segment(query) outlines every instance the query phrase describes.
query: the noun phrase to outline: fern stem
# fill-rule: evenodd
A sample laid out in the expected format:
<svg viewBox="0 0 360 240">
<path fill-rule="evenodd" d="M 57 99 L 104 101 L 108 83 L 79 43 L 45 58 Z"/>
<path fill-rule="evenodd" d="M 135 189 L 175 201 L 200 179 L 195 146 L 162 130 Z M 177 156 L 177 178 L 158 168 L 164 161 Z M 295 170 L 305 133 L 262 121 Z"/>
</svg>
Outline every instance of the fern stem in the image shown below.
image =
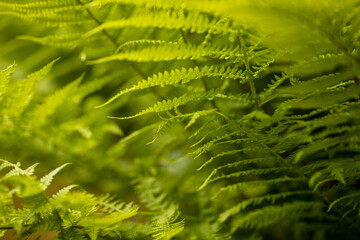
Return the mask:
<svg viewBox="0 0 360 240">
<path fill-rule="evenodd" d="M 259 99 L 258 99 L 256 90 L 254 82 L 253 77 L 250 72 L 251 72 L 249 61 L 248 52 L 247 54 L 245 43 L 239 32 L 238 34 L 238 39 L 241 46 L 242 51 L 244 56 L 244 62 L 248 80 L 249 80 L 250 89 L 253 99 L 255 99 L 255 106 L 258 110 L 260 105 L 259 103 Z"/>
</svg>

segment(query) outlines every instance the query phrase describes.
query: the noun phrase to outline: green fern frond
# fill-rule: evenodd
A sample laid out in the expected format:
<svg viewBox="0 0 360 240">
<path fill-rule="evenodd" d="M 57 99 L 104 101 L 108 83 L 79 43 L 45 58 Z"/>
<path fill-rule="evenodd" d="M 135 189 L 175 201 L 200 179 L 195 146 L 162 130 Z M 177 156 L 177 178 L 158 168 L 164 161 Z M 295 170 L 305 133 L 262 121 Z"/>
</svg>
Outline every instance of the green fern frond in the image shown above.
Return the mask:
<svg viewBox="0 0 360 240">
<path fill-rule="evenodd" d="M 5 2 L 0 2 L 0 8 L 4 8 L 1 14 L 15 16 L 25 20 L 32 21 L 51 27 L 62 27 L 70 25 L 76 25 L 84 23 L 89 22 L 88 16 L 83 13 L 83 8 L 80 4 L 79 6 L 77 1 L 62 1 L 59 3 L 55 3 L 51 1 L 37 1 L 33 2 L 21 4 Z"/>
<path fill-rule="evenodd" d="M 40 179 L 40 182 L 44 189 L 45 191 L 51 183 L 55 175 L 59 172 L 65 167 L 70 164 L 68 163 L 67 163 L 53 170 L 48 174 L 44 176 Z"/>
<path fill-rule="evenodd" d="M 132 116 L 126 117 L 112 117 L 110 118 L 119 119 L 129 119 L 141 116 L 150 113 L 157 113 L 170 110 L 175 109 L 180 106 L 188 103 L 195 100 L 202 100 L 216 97 L 221 96 L 219 92 L 219 90 L 211 90 L 207 92 L 202 92 L 186 93 L 183 95 L 177 98 L 177 97 L 170 100 L 163 100 L 162 102 L 158 102 L 153 106 L 146 109 Z"/>
<path fill-rule="evenodd" d="M 136 215 L 137 211 L 138 208 L 134 206 L 133 205 L 132 203 L 124 204 L 126 203 L 117 200 L 113 200 L 116 198 L 109 195 L 105 195 L 103 196 L 97 197 L 97 204 L 98 210 L 103 211 L 101 212 L 116 213 L 114 212 L 123 213 L 128 213 L 127 217 L 133 214 L 132 216 Z"/>
<path fill-rule="evenodd" d="M 245 134 L 241 131 L 235 131 L 230 133 L 229 133 L 222 136 L 219 136 L 205 143 L 200 147 L 198 148 L 193 152 L 191 154 L 195 155 L 195 159 L 196 158 L 209 151 L 214 147 L 217 145 L 226 144 L 233 144 L 247 142 L 251 142 L 252 140 L 248 138 L 246 138 L 232 139 L 233 136 L 241 136 Z M 228 140 L 231 139 L 233 140 Z"/>
<path fill-rule="evenodd" d="M 184 219 L 180 221 L 177 221 L 179 214 L 179 212 L 175 209 L 171 209 L 162 216 L 157 217 L 153 222 L 151 233 L 153 238 L 157 240 L 169 240 L 173 238 L 176 235 L 183 231 L 185 222 Z"/>
<path fill-rule="evenodd" d="M 288 221 L 292 221 L 308 217 L 318 217 L 313 213 L 320 210 L 324 205 L 319 202 L 294 201 L 293 203 L 286 203 L 280 206 L 279 205 L 271 206 L 264 207 L 257 210 L 252 211 L 246 215 L 242 217 L 237 219 L 234 224 L 233 228 L 255 228 L 259 229 L 279 222 L 284 220 Z"/>
<path fill-rule="evenodd" d="M 140 7 L 154 8 L 165 9 L 181 9 L 194 10 L 219 14 L 221 13 L 220 9 L 226 8 L 225 1 L 220 1 L 208 0 L 200 2 L 193 1 L 189 0 L 184 0 L 179 2 L 178 0 L 160 0 L 156 1 L 142 0 L 133 1 L 129 0 L 96 0 L 94 3 L 101 6 L 111 4 L 132 5 Z M 204 8 L 204 6 L 205 5 L 208 7 Z"/>
<path fill-rule="evenodd" d="M 19 176 L 23 175 L 28 176 L 30 176 L 34 174 L 35 168 L 38 164 L 37 163 L 32 165 L 26 169 L 24 171 L 21 167 L 20 169 L 21 164 L 18 162 L 15 164 L 5 160 L 1 159 L 0 160 L 2 162 L 0 166 L 0 170 L 4 169 L 9 167 L 12 168 L 5 176 L 6 177 Z"/>
<path fill-rule="evenodd" d="M 51 197 L 51 199 L 55 199 L 62 196 L 67 194 L 68 192 L 74 188 L 80 188 L 80 186 L 76 185 L 70 185 L 68 186 L 67 186 L 61 189 Z"/>
<path fill-rule="evenodd" d="M 306 98 L 298 101 L 296 103 L 294 102 L 288 105 L 288 107 L 292 108 L 303 109 L 313 109 L 322 107 L 327 106 L 332 106 L 336 104 L 340 104 L 349 101 L 356 100 L 358 97 L 360 92 L 360 88 L 356 84 L 355 86 L 344 89 L 329 90 Z M 317 103 L 310 106 L 310 102 L 315 103 L 313 102 Z"/>
<path fill-rule="evenodd" d="M 262 175 L 270 173 L 277 173 L 285 171 L 290 169 L 287 167 L 277 167 L 273 168 L 269 168 L 257 169 L 246 170 L 235 172 L 228 174 L 224 174 L 224 173 L 217 175 L 214 174 L 209 176 L 200 187 L 199 190 L 203 189 L 204 188 L 209 184 L 216 181 L 223 179 L 232 178 L 237 178 L 242 176 L 253 175 Z"/>
<path fill-rule="evenodd" d="M 345 71 L 347 72 L 342 72 L 340 73 L 327 75 L 315 78 L 311 80 L 302 82 L 294 86 L 279 88 L 273 92 L 275 94 L 283 96 L 292 96 L 290 97 L 303 96 L 312 93 L 321 91 L 321 90 L 325 90 L 330 87 L 335 85 L 343 81 L 349 80 L 353 77 L 353 73 L 350 71 Z"/>
<path fill-rule="evenodd" d="M 160 87 L 169 86 L 173 86 L 179 84 L 185 84 L 190 82 L 194 80 L 200 79 L 204 77 L 218 77 L 224 79 L 230 78 L 235 80 L 243 77 L 242 70 L 235 68 L 228 67 L 228 68 L 223 67 L 219 68 L 211 66 L 206 66 L 201 69 L 197 68 L 199 67 L 185 69 L 185 68 L 180 69 L 176 69 L 169 72 L 166 71 L 161 73 L 155 74 L 147 79 L 142 81 L 130 88 L 121 91 L 113 97 L 103 104 L 97 107 L 104 106 L 112 102 L 121 96 L 127 93 L 156 86 L 162 86 Z"/>
<path fill-rule="evenodd" d="M 184 129 L 188 129 L 192 125 L 201 117 L 210 116 L 208 115 L 216 114 L 216 109 L 212 109 L 208 110 L 202 110 L 191 113 L 188 113 L 184 114 L 178 113 L 178 114 L 167 119 L 163 118 L 163 120 L 158 126 L 158 128 L 154 135 L 153 140 L 147 144 L 151 144 L 153 143 L 159 138 L 161 134 L 165 132 L 167 128 L 171 127 L 175 122 L 183 122 L 190 118 L 189 122 L 188 122 L 184 128 Z"/>
<path fill-rule="evenodd" d="M 48 64 L 40 70 L 34 73 L 27 76 L 27 78 L 22 81 L 17 83 L 10 91 L 11 97 L 5 99 L 3 113 L 6 116 L 10 119 L 12 119 L 20 115 L 24 110 L 30 102 L 34 92 L 34 89 L 38 81 L 44 78 L 49 72 L 54 64 L 58 59 L 56 59 Z"/>
<path fill-rule="evenodd" d="M 345 201 L 345 200 L 349 201 L 349 199 L 355 199 L 360 197 L 360 193 L 359 192 L 355 192 L 355 193 L 350 194 L 337 199 L 335 201 L 331 202 L 331 203 L 328 208 L 328 212 L 330 212 L 333 207 L 341 202 Z M 358 199 L 357 202 L 359 201 Z"/>
<path fill-rule="evenodd" d="M 212 171 L 218 171 L 225 168 L 234 168 L 242 165 L 257 164 L 264 163 L 268 163 L 277 162 L 279 159 L 276 157 L 265 157 L 261 158 L 257 158 L 243 159 L 238 161 L 227 163 L 218 167 L 217 167 Z"/>
<path fill-rule="evenodd" d="M 3 15 L 7 15 L 14 16 L 20 18 L 24 20 L 31 21 L 36 23 L 41 24 L 47 27 L 63 27 L 75 25 L 80 25 L 86 23 L 90 23 L 91 20 L 84 16 L 80 14 L 73 13 L 69 14 L 53 14 L 51 11 L 48 16 L 44 16 L 41 12 L 37 13 L 25 14 L 27 13 L 13 12 L 10 11 L 6 12 L 2 12 Z"/>
<path fill-rule="evenodd" d="M 222 152 L 212 157 L 208 160 L 196 170 L 200 170 L 202 169 L 206 166 L 213 162 L 215 160 L 222 157 L 235 155 L 239 153 L 250 152 L 255 152 L 264 151 L 264 149 L 267 153 L 269 150 L 267 150 L 262 147 L 248 147 L 244 148 L 227 151 Z"/>
<path fill-rule="evenodd" d="M 189 44 L 180 43 L 176 42 L 169 42 L 150 40 L 146 40 L 141 44 L 137 44 L 138 46 L 134 49 L 128 48 L 121 51 L 117 54 L 110 56 L 102 58 L 96 60 L 88 61 L 88 64 L 98 64 L 106 62 L 118 60 L 119 61 L 123 60 L 141 62 L 146 62 L 151 61 L 155 62 L 188 59 L 192 60 L 197 59 L 208 56 L 221 59 L 240 58 L 242 57 L 242 53 L 239 52 L 239 47 L 225 46 L 197 46 Z"/>
<path fill-rule="evenodd" d="M 218 196 L 224 192 L 231 192 L 244 189 L 245 188 L 256 186 L 267 186 L 276 184 L 280 183 L 289 182 L 303 182 L 307 180 L 303 178 L 294 178 L 284 177 L 282 178 L 277 178 L 273 179 L 256 181 L 240 182 L 235 184 L 231 184 L 227 186 L 221 188 L 219 191 L 213 198 L 217 198 Z"/>
<path fill-rule="evenodd" d="M 2 99 L 4 94 L 6 94 L 11 75 L 15 72 L 15 69 L 16 65 L 14 64 L 5 69 L 0 71 L 0 102 Z"/>
<path fill-rule="evenodd" d="M 307 194 L 311 194 L 314 192 L 308 191 L 296 191 L 292 192 L 285 192 L 273 194 L 266 195 L 264 196 L 247 199 L 242 201 L 233 207 L 227 210 L 220 214 L 219 221 L 224 222 L 230 217 L 239 214 L 239 212 L 245 209 L 249 206 L 251 205 L 256 206 L 254 205 L 259 205 L 265 201 L 267 201 L 273 204 L 278 200 L 287 198 L 291 196 L 298 195 Z"/>
<path fill-rule="evenodd" d="M 21 36 L 18 37 L 18 39 L 26 40 L 34 42 L 39 44 L 53 47 L 66 48 L 72 48 L 78 45 L 84 41 L 81 38 L 81 34 L 79 33 L 66 33 L 68 34 L 54 35 L 48 35 L 44 37 L 37 37 L 25 35 Z M 88 39 L 89 42 L 93 39 Z"/>
<path fill-rule="evenodd" d="M 64 103 L 64 102 L 72 96 L 77 89 L 80 83 L 84 76 L 85 75 L 81 75 L 78 79 L 72 82 L 63 88 L 64 89 L 59 90 L 45 99 L 43 104 L 42 104 L 37 107 L 30 113 L 31 117 L 30 123 L 36 130 L 36 128 L 41 126 L 46 122 L 47 118 L 55 112 L 57 107 Z"/>
<path fill-rule="evenodd" d="M 297 63 L 293 65 L 289 68 L 288 72 L 294 74 L 298 76 L 304 76 L 311 75 L 320 74 L 334 70 L 337 67 L 341 66 L 348 65 L 349 61 L 349 60 L 345 55 L 345 54 L 341 52 L 342 53 L 330 54 L 331 53 L 326 54 L 322 54 L 314 57 L 309 60 L 304 60 Z"/>
<path fill-rule="evenodd" d="M 219 20 L 215 18 L 211 19 L 206 15 L 196 12 L 191 12 L 187 15 L 180 14 L 172 12 L 162 11 L 151 12 L 147 11 L 140 11 L 139 13 L 131 17 L 112 21 L 108 21 L 97 27 L 85 34 L 85 37 L 89 37 L 106 29 L 116 29 L 128 27 L 144 28 L 153 27 L 157 28 L 174 29 L 193 32 L 198 33 L 203 33 L 207 31 L 217 34 L 230 34 L 236 31 L 228 25 L 214 25 Z"/>
</svg>

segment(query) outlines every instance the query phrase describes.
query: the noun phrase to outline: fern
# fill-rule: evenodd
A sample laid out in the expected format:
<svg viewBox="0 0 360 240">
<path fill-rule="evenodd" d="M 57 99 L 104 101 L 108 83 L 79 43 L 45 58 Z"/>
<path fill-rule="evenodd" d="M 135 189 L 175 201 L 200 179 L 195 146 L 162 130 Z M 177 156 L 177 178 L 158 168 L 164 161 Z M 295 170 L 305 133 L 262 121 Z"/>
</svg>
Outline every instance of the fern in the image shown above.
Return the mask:
<svg viewBox="0 0 360 240">
<path fill-rule="evenodd" d="M 127 207 L 123 208 L 123 204 L 119 205 L 110 202 L 111 199 L 101 198 L 96 199 L 93 195 L 85 192 L 68 192 L 73 186 L 69 186 L 64 189 L 60 190 L 61 193 L 56 194 L 56 197 L 48 198 L 45 194 L 44 190 L 49 186 L 53 178 L 65 165 L 54 170 L 39 180 L 33 177 L 34 169 L 37 164 L 31 166 L 23 171 L 19 166 L 21 164 L 15 164 L 2 160 L 1 168 L 11 167 L 12 168 L 8 173 L 1 178 L 2 188 L 6 188 L 4 184 L 10 184 L 13 188 L 9 193 L 16 194 L 21 198 L 28 200 L 24 207 L 21 211 L 16 212 L 12 205 L 9 210 L 2 211 L 3 216 L 1 223 L 1 228 L 9 229 L 16 226 L 10 224 L 17 219 L 21 220 L 23 225 L 18 228 L 18 234 L 25 236 L 37 231 L 45 229 L 50 230 L 56 230 L 60 232 L 59 236 L 63 235 L 62 231 L 66 232 L 72 229 L 86 229 L 81 234 L 81 238 L 92 234 L 90 226 L 95 223 L 96 229 L 112 229 L 114 224 L 117 224 L 124 219 L 130 218 L 136 214 L 137 208 Z M 109 216 L 102 217 L 95 212 L 102 210 L 107 210 L 110 208 L 113 217 Z M 2 199 L 2 204 L 13 201 L 11 195 L 6 198 Z M 82 224 L 81 226 L 74 224 Z"/>
<path fill-rule="evenodd" d="M 359 112 L 360 21 L 358 0 L 283 1 L 241 0 L 216 1 L 80 0 L 51 1 L 47 0 L 4 1 L 0 2 L 3 51 L 0 55 L 1 70 L 0 75 L 0 154 L 7 159 L 16 159 L 29 168 L 21 169 L 19 164 L 3 161 L 1 166 L 0 197 L 0 224 L 3 230 L 14 229 L 20 239 L 44 231 L 56 231 L 60 239 L 337 239 L 355 239 L 359 234 L 359 195 L 357 190 L 359 179 Z M 61 182 L 75 182 L 100 194 L 97 198 L 76 185 L 59 186 Z M 67 162 L 72 164 L 64 173 L 62 180 L 50 185 L 55 175 L 65 167 Z M 34 159 L 39 162 L 44 177 L 39 180 L 34 176 L 35 168 Z M 136 202 L 139 207 L 113 198 L 111 194 Z M 49 59 L 57 59 L 20 81 L 26 73 L 39 69 Z M 14 194 L 25 200 L 20 208 L 13 199 Z"/>
<path fill-rule="evenodd" d="M 273 206 L 265 207 L 257 211 L 253 211 L 244 217 L 239 219 L 236 223 L 236 227 L 244 227 L 242 228 L 251 227 L 262 228 L 262 227 L 270 225 L 281 220 L 285 218 L 289 221 L 297 220 L 303 217 L 313 217 L 307 211 L 315 212 L 313 210 L 319 209 L 323 206 L 321 203 L 307 202 L 302 202 L 298 201 L 300 202 L 289 203 L 285 205 L 281 206 Z"/>
<path fill-rule="evenodd" d="M 168 29 L 179 29 L 184 31 L 188 31 L 198 33 L 203 33 L 211 29 L 212 33 L 219 34 L 229 34 L 236 31 L 228 26 L 221 25 L 217 25 L 212 27 L 219 19 L 210 19 L 205 15 L 200 14 L 195 12 L 191 12 L 186 16 L 181 14 L 171 13 L 173 14 L 164 11 L 154 12 L 140 11 L 136 16 L 129 18 L 112 21 L 108 21 L 97 27 L 86 34 L 86 37 L 93 35 L 102 31 L 105 29 L 115 29 L 129 27 L 143 28 L 150 27 L 156 27 Z"/>
<path fill-rule="evenodd" d="M 186 69 L 184 68 L 180 70 L 179 69 L 173 70 L 170 72 L 159 73 L 150 77 L 146 80 L 144 80 L 135 85 L 131 88 L 126 89 L 120 92 L 110 99 L 105 103 L 99 106 L 100 107 L 104 106 L 112 102 L 121 96 L 127 93 L 138 90 L 156 86 L 160 86 L 162 87 L 166 86 L 170 86 L 178 84 L 185 84 L 191 81 L 205 77 L 217 77 L 226 78 L 239 79 L 243 77 L 241 70 L 233 69 L 229 68 L 225 69 L 224 67 L 220 69 L 212 67 L 214 66 L 209 67 L 205 66 L 201 71 L 198 67 Z"/>
<path fill-rule="evenodd" d="M 237 47 L 234 48 L 230 46 L 217 46 L 205 47 L 201 46 L 189 45 L 183 43 L 173 42 L 169 42 L 150 40 L 144 40 L 142 41 L 137 41 L 131 44 L 127 43 L 127 45 L 120 46 L 119 51 L 121 50 L 121 52 L 117 54 L 88 62 L 90 64 L 98 64 L 111 61 L 118 60 L 124 60 L 140 62 L 153 61 L 162 61 L 179 60 L 188 59 L 192 60 L 194 59 L 198 59 L 205 56 L 214 57 L 222 59 L 234 58 L 238 58 L 242 56 Z"/>
</svg>

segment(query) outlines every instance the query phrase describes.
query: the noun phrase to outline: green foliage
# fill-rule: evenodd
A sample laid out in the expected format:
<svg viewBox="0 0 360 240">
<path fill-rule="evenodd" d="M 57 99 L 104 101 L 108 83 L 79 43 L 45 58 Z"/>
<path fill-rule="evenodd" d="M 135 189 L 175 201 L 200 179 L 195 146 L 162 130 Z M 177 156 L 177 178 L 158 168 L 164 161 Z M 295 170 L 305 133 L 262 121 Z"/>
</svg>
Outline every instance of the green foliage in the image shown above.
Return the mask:
<svg viewBox="0 0 360 240">
<path fill-rule="evenodd" d="M 37 163 L 24 170 L 20 168 L 20 163 L 14 164 L 4 160 L 1 160 L 0 170 L 8 169 L 7 173 L 0 179 L 1 187 L 1 223 L 2 229 L 7 229 L 14 228 L 19 237 L 25 237 L 30 235 L 34 232 L 44 229 L 48 231 L 55 231 L 59 232 L 59 239 L 73 239 L 76 234 L 79 239 L 89 237 L 96 240 L 98 235 L 116 235 L 117 231 L 121 231 L 118 225 L 121 225 L 123 220 L 135 216 L 138 208 L 128 204 L 113 202 L 107 197 L 97 197 L 84 191 L 69 191 L 76 186 L 70 186 L 60 189 L 57 193 L 50 197 L 44 192 L 50 184 L 55 174 L 67 165 L 64 165 L 54 170 L 47 175 L 38 180 L 33 175 Z M 13 194 L 24 200 L 23 206 L 15 206 Z M 68 231 L 72 231 L 72 236 L 67 236 Z"/>
<path fill-rule="evenodd" d="M 360 89 L 359 85 L 360 71 L 360 8 L 357 0 L 284 1 L 244 0 L 199 1 L 179 0 L 85 0 L 52 1 L 48 0 L 1 0 L 0 11 L 5 21 L 0 27 L 6 33 L 0 40 L 5 49 L 0 58 L 3 69 L 0 73 L 0 157 L 30 165 L 25 171 L 17 165 L 3 160 L 0 192 L 1 230 L 13 229 L 21 237 L 55 230 L 59 239 L 321 239 L 355 239 L 360 233 L 359 217 L 360 145 Z M 74 191 L 71 184 L 48 198 L 53 178 L 68 162 L 72 163 L 64 180 L 70 184 L 75 181 L 97 193 L 116 193 L 116 199 L 107 194 L 97 197 L 84 191 Z M 34 176 L 34 159 L 41 164 L 42 172 L 50 172 L 38 181 Z M 17 207 L 14 196 L 26 200 L 22 207 Z M 125 204 L 117 198 L 136 202 L 140 210 L 131 204 Z M 34 71 L 22 81 L 12 80 Z M 14 59 L 20 69 L 15 71 Z"/>
</svg>

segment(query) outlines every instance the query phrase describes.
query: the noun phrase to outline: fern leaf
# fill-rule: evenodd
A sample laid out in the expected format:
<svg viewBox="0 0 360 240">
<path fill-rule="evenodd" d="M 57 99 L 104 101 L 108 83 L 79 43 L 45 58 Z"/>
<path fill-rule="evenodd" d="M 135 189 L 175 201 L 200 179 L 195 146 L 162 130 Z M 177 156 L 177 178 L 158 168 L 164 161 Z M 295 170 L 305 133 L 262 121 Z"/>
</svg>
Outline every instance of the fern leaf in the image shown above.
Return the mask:
<svg viewBox="0 0 360 240">
<path fill-rule="evenodd" d="M 180 69 L 176 69 L 169 72 L 166 71 L 162 73 L 155 74 L 147 79 L 142 81 L 130 88 L 121 91 L 113 97 L 103 104 L 97 107 L 104 106 L 112 102 L 121 96 L 127 93 L 138 90 L 156 86 L 169 86 L 179 84 L 185 84 L 191 81 L 205 77 L 216 77 L 223 78 L 238 79 L 243 77 L 242 71 L 235 68 L 228 67 L 228 68 L 223 67 L 219 69 L 219 68 L 211 66 L 206 66 L 200 70 L 198 67 L 186 69 L 184 68 Z"/>
<path fill-rule="evenodd" d="M 208 160 L 201 166 L 197 169 L 198 171 L 202 169 L 206 166 L 211 163 L 215 160 L 222 157 L 228 156 L 235 155 L 239 153 L 248 152 L 260 151 L 264 151 L 264 148 L 262 147 L 251 147 L 247 148 L 244 148 L 227 151 L 222 152 L 212 157 Z"/>
<path fill-rule="evenodd" d="M 0 102 L 2 99 L 4 94 L 6 94 L 8 86 L 10 80 L 10 76 L 14 73 L 16 65 L 14 64 L 5 69 L 0 71 Z"/>
<path fill-rule="evenodd" d="M 222 8 L 223 7 L 222 2 L 209 0 L 205 1 L 199 2 L 188 0 L 184 0 L 180 2 L 176 0 L 160 0 L 156 1 L 142 0 L 133 1 L 129 0 L 97 0 L 94 2 L 98 5 L 117 4 L 126 4 L 150 8 L 171 9 L 180 9 L 184 8 L 190 10 L 195 10 L 209 12 L 217 12 L 218 8 Z M 207 8 L 203 8 L 204 4 L 206 4 Z"/>
<path fill-rule="evenodd" d="M 259 229 L 279 222 L 284 220 L 288 221 L 292 221 L 300 219 L 304 217 L 309 217 L 309 213 L 314 214 L 314 212 L 319 211 L 324 206 L 322 203 L 315 202 L 296 201 L 292 203 L 286 203 L 280 206 L 269 206 L 261 208 L 257 210 L 252 211 L 243 217 L 237 219 L 234 228 L 255 228 Z"/>
<path fill-rule="evenodd" d="M 65 1 L 59 4 L 55 4 L 50 1 L 37 1 L 39 2 L 34 2 L 22 4 L 4 2 L 0 2 L 0 7 L 5 8 L 2 14 L 15 16 L 25 20 L 32 21 L 51 27 L 62 27 L 72 25 L 77 25 L 85 23 L 90 21 L 87 15 L 82 12 L 83 8 L 80 4 L 79 6 L 76 1 Z"/>
<path fill-rule="evenodd" d="M 153 106 L 146 109 L 132 116 L 126 117 L 112 117 L 110 118 L 119 119 L 129 119 L 141 116 L 150 113 L 155 113 L 172 110 L 180 106 L 195 100 L 202 100 L 217 96 L 219 94 L 218 90 L 211 90 L 208 92 L 204 92 L 186 93 L 178 98 L 174 98 L 170 100 L 163 100 L 162 102 L 158 102 Z"/>
<path fill-rule="evenodd" d="M 171 209 L 162 216 L 157 217 L 153 222 L 151 233 L 153 238 L 157 240 L 167 240 L 171 239 L 176 235 L 183 231 L 185 222 L 184 223 L 184 219 L 177 222 L 176 221 L 179 215 L 179 212 L 175 209 Z"/>
<path fill-rule="evenodd" d="M 8 167 L 13 168 L 3 177 L 21 176 L 21 175 L 30 176 L 34 174 L 35 169 L 38 165 L 38 163 L 36 163 L 30 166 L 26 169 L 24 171 L 21 167 L 20 169 L 21 164 L 19 162 L 15 164 L 12 163 L 8 161 L 1 159 L 0 158 L 0 162 L 2 162 L 2 164 L 0 166 L 0 170 L 1 170 Z"/>
<path fill-rule="evenodd" d="M 76 185 L 71 185 L 67 186 L 59 190 L 58 192 L 53 195 L 51 199 L 55 199 L 62 196 L 67 194 L 71 189 L 76 188 L 80 188 L 80 186 Z"/>
<path fill-rule="evenodd" d="M 217 198 L 218 196 L 224 192 L 231 192 L 241 190 L 245 188 L 256 186 L 267 186 L 276 184 L 280 183 L 289 182 L 303 182 L 307 180 L 303 178 L 294 178 L 284 177 L 282 178 L 278 178 L 266 180 L 254 181 L 242 182 L 234 184 L 231 184 L 227 186 L 221 188 L 220 191 L 212 198 Z"/>
<path fill-rule="evenodd" d="M 356 198 L 360 197 L 360 193 L 359 192 L 355 192 L 355 193 L 350 194 L 337 199 L 335 201 L 331 202 L 331 203 L 328 208 L 328 212 L 330 212 L 333 207 L 337 204 L 345 200 Z"/>
<path fill-rule="evenodd" d="M 50 185 L 52 181 L 54 176 L 65 167 L 71 163 L 67 163 L 53 170 L 48 174 L 44 176 L 40 179 L 40 182 L 43 187 L 44 190 L 46 190 L 49 185 Z"/>
<path fill-rule="evenodd" d="M 65 99 L 69 99 L 71 95 L 75 94 L 74 93 L 84 76 L 85 75 L 81 75 L 78 79 L 72 82 L 63 88 L 64 89 L 59 90 L 45 99 L 43 103 L 36 108 L 31 112 L 32 118 L 31 122 L 29 123 L 35 127 L 39 127 L 46 123 L 48 117 L 52 115 L 56 110 L 56 108 L 62 104 L 67 100 Z"/>
<path fill-rule="evenodd" d="M 216 25 L 215 27 L 211 27 L 219 20 L 215 19 L 211 19 L 207 16 L 203 14 L 196 12 L 191 12 L 186 16 L 182 14 L 177 14 L 173 12 L 162 11 L 152 12 L 147 11 L 143 12 L 138 12 L 135 16 L 128 18 L 117 20 L 112 21 L 108 21 L 88 32 L 84 37 L 88 37 L 107 29 L 117 29 L 127 27 L 145 28 L 152 27 L 162 28 L 169 29 L 177 29 L 185 31 L 189 30 L 190 32 L 203 33 L 210 30 L 215 33 L 231 33 L 236 31 L 227 26 L 221 25 Z"/>
<path fill-rule="evenodd" d="M 173 42 L 158 41 L 152 40 L 145 40 L 141 41 L 136 41 L 136 46 L 129 47 L 129 44 L 125 45 L 128 47 L 120 47 L 119 49 L 120 53 L 110 56 L 102 58 L 96 60 L 88 61 L 88 64 L 98 64 L 111 61 L 119 60 L 119 61 L 123 60 L 141 62 L 146 62 L 151 61 L 155 62 L 188 59 L 192 60 L 207 56 L 219 58 L 219 59 L 240 58 L 242 57 L 242 53 L 239 52 L 239 47 L 225 46 L 197 46 L 188 44 Z"/>
<path fill-rule="evenodd" d="M 255 169 L 241 171 L 235 172 L 228 174 L 221 174 L 217 176 L 214 176 L 213 171 L 212 173 L 204 182 L 199 188 L 199 190 L 201 190 L 211 183 L 218 180 L 230 178 L 235 178 L 248 175 L 262 175 L 270 173 L 276 173 L 284 171 L 290 169 L 287 167 L 275 167 L 275 168 Z"/>
<path fill-rule="evenodd" d="M 115 213 L 115 212 L 122 213 L 130 213 L 135 215 L 137 211 L 138 208 L 132 205 L 134 204 L 130 203 L 126 205 L 125 204 L 125 203 L 120 201 L 114 200 L 116 198 L 109 196 L 111 195 L 106 195 L 98 197 L 97 198 L 97 205 L 98 209 L 104 212 Z"/>
<path fill-rule="evenodd" d="M 276 94 L 284 96 L 303 96 L 312 93 L 314 93 L 314 89 L 319 92 L 321 90 L 326 90 L 327 88 L 337 84 L 343 81 L 351 79 L 353 75 L 354 74 L 349 71 L 345 71 L 347 72 L 342 72 L 340 73 L 327 75 L 315 78 L 311 80 L 302 82 L 294 86 L 279 88 L 277 88 L 274 92 L 274 94 Z"/>
<path fill-rule="evenodd" d="M 18 39 L 31 41 L 39 44 L 53 47 L 66 48 L 73 48 L 82 42 L 81 38 L 81 34 L 77 33 L 67 33 L 69 34 L 55 35 L 48 35 L 44 37 L 37 37 L 25 35 L 21 36 L 18 37 Z M 89 41 L 92 39 L 88 39 Z"/>
<path fill-rule="evenodd" d="M 297 191 L 293 192 L 284 192 L 275 194 L 271 194 L 259 197 L 252 198 L 244 200 L 239 203 L 233 207 L 227 210 L 220 214 L 219 221 L 224 222 L 230 217 L 239 214 L 240 211 L 251 205 L 259 205 L 265 201 L 270 201 L 273 205 L 277 200 L 282 199 L 284 199 L 294 195 L 311 194 L 313 193 L 310 191 Z"/>
<path fill-rule="evenodd" d="M 22 81 L 17 84 L 16 88 L 12 89 L 11 98 L 10 97 L 6 99 L 4 113 L 7 116 L 12 119 L 20 115 L 31 101 L 34 91 L 36 85 L 38 81 L 42 79 L 48 74 L 51 69 L 53 65 L 58 59 L 56 59 L 48 64 L 40 70 L 32 74 L 28 75 L 26 79 Z"/>
<path fill-rule="evenodd" d="M 233 132 L 228 134 L 222 135 L 224 136 L 219 136 L 207 142 L 201 146 L 202 147 L 196 149 L 195 151 L 190 154 L 193 154 L 197 156 L 195 157 L 198 157 L 207 152 L 211 150 L 214 146 L 222 144 L 242 143 L 243 142 L 250 142 L 252 141 L 248 138 L 243 138 L 231 140 L 225 140 L 227 139 L 231 139 L 232 136 L 239 136 L 244 135 L 242 131 L 235 131 Z"/>
</svg>

